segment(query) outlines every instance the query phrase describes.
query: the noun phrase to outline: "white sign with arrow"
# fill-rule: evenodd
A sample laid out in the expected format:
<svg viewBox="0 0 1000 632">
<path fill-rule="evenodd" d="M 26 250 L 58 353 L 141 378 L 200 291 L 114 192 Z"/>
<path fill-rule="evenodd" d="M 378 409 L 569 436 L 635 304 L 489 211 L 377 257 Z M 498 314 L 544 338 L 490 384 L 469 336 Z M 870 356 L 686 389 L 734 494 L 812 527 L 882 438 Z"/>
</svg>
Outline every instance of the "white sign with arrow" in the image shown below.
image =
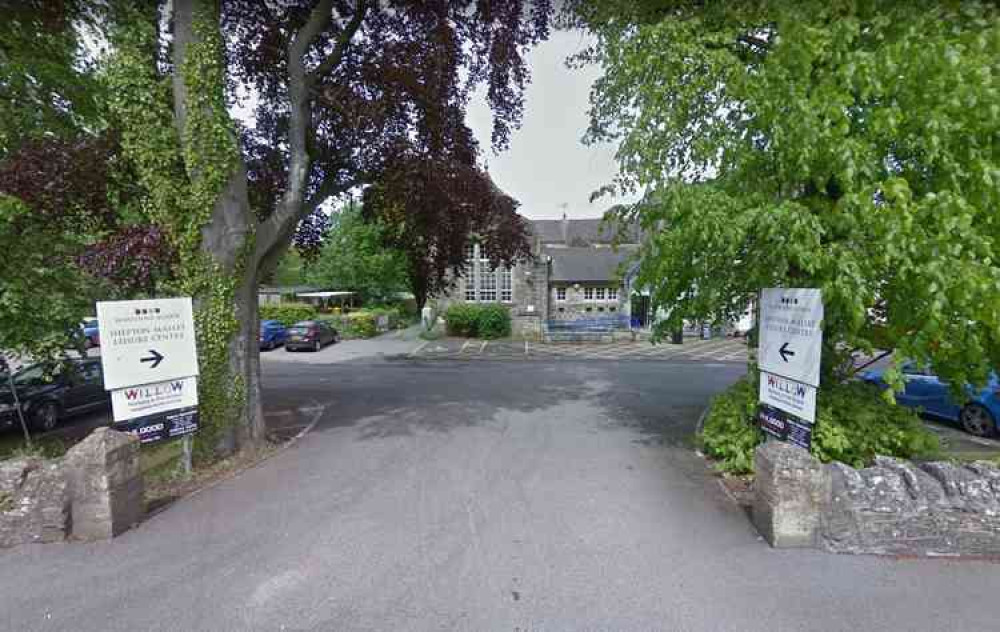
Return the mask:
<svg viewBox="0 0 1000 632">
<path fill-rule="evenodd" d="M 820 289 L 804 288 L 768 288 L 761 291 L 760 320 L 759 365 L 761 370 L 815 387 L 819 386 L 820 362 L 822 346 L 822 324 L 824 313 Z"/>
<path fill-rule="evenodd" d="M 192 303 L 190 298 L 165 299 L 101 302 L 97 302 L 97 315 L 100 329 L 101 357 L 104 376 L 104 388 L 108 390 L 198 376 L 198 368 Z"/>
</svg>

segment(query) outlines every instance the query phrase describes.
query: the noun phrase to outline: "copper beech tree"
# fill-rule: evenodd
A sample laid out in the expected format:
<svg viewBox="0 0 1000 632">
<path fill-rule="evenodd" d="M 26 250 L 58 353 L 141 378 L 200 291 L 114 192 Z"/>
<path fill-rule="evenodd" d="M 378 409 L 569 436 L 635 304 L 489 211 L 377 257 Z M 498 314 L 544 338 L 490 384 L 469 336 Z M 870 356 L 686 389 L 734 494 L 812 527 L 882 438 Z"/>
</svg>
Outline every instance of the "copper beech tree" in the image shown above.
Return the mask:
<svg viewBox="0 0 1000 632">
<path fill-rule="evenodd" d="M 420 279 L 420 299 L 441 288 L 444 267 L 462 271 L 461 246 L 474 232 L 498 265 L 525 255 L 524 227 L 514 211 L 517 204 L 496 189 L 479 166 L 480 149 L 464 120 L 472 92 L 481 85 L 494 115 L 491 148 L 502 151 L 522 117 L 527 49 L 547 36 L 552 8 L 547 0 L 270 0 L 112 0 L 88 10 L 88 27 L 102 30 L 108 46 L 94 75 L 100 81 L 93 124 L 79 125 L 62 145 L 32 146 L 22 156 L 0 155 L 9 176 L 41 186 L 64 161 L 38 161 L 36 156 L 89 138 L 108 135 L 107 167 L 77 173 L 81 182 L 108 172 L 110 199 L 128 191 L 128 222 L 112 216 L 74 256 L 90 270 L 119 284 L 135 284 L 145 293 L 188 294 L 195 297 L 200 369 L 199 386 L 204 432 L 199 433 L 200 452 L 206 459 L 252 444 L 264 435 L 259 380 L 257 286 L 294 241 L 304 252 L 315 251 L 327 223 L 321 207 L 336 197 L 367 190 L 368 209 L 424 249 L 410 277 Z M 4 187 L 22 215 L 35 215 L 33 186 Z M 66 1 L 51 6 L 76 14 L 52 22 L 79 29 L 81 3 Z M 82 197 L 72 207 L 85 214 L 89 204 L 101 219 L 109 201 Z M 68 235 L 74 228 L 66 221 L 59 230 Z M 155 273 L 169 266 L 169 280 Z"/>
<path fill-rule="evenodd" d="M 226 429 L 212 448 L 226 451 L 263 435 L 257 345 L 257 286 L 262 273 L 269 272 L 294 239 L 306 251 L 315 246 L 324 222 L 317 217 L 322 205 L 332 198 L 371 186 L 398 192 L 400 167 L 415 159 L 437 165 L 430 187 L 447 192 L 448 208 L 457 213 L 492 200 L 468 195 L 486 178 L 476 167 L 479 149 L 465 122 L 465 110 L 474 87 L 483 83 L 494 114 L 492 145 L 499 150 L 506 146 L 511 129 L 520 123 L 527 72 L 524 56 L 529 47 L 547 35 L 550 8 L 547 2 L 526 3 L 519 0 L 345 1 L 323 0 L 285 2 L 174 0 L 170 20 L 152 20 L 171 24 L 170 59 L 157 61 L 156 55 L 144 55 L 151 68 L 166 68 L 171 80 L 173 126 L 180 145 L 181 169 L 196 197 L 210 191 L 211 214 L 195 208 L 187 216 L 198 228 L 195 263 L 188 287 L 205 302 L 200 328 L 202 351 L 203 394 L 219 403 L 210 407 L 213 423 Z M 235 124 L 218 104 L 245 96 L 253 109 L 252 124 Z M 215 313 L 233 317 L 228 328 L 215 323 Z M 403 212 L 420 212 L 428 209 L 409 206 Z M 212 71 L 215 63 L 223 64 L 223 72 Z M 181 260 L 188 256 L 181 238 Z M 224 365 L 212 367 L 224 355 Z"/>
</svg>

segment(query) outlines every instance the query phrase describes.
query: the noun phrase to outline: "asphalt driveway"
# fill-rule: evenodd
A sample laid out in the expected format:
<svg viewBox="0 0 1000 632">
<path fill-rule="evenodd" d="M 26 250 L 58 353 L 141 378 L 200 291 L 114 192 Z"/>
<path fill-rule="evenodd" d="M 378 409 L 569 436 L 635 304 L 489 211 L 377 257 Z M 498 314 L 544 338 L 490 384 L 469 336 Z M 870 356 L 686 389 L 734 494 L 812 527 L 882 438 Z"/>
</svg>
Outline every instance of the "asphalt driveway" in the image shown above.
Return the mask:
<svg viewBox="0 0 1000 632">
<path fill-rule="evenodd" d="M 768 549 L 690 449 L 688 439 L 698 413 L 712 394 L 740 376 L 740 364 L 684 362 L 592 362 L 564 360 L 557 362 L 376 360 L 327 364 L 265 364 L 265 390 L 274 408 L 309 405 L 318 417 L 317 428 L 300 443 L 241 476 L 182 501 L 113 542 L 20 547 L 0 553 L 0 630 L 317 630 L 742 630 L 996 630 L 1000 566 L 986 563 L 897 560 Z"/>
</svg>

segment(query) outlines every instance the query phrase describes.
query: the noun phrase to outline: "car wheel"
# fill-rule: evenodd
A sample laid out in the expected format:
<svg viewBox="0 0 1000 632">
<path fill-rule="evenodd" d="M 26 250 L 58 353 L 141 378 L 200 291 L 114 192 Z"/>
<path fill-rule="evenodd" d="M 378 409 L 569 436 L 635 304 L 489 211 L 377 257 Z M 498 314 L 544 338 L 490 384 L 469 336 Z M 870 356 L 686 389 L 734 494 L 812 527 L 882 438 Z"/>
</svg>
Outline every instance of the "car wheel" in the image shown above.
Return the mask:
<svg viewBox="0 0 1000 632">
<path fill-rule="evenodd" d="M 40 432 L 48 432 L 55 428 L 58 422 L 58 406 L 53 402 L 43 402 L 32 412 L 32 424 L 35 429 Z"/>
<path fill-rule="evenodd" d="M 318 352 L 320 351 L 322 347 L 321 343 L 317 340 L 314 344 L 313 346 L 313 350 L 314 352 Z"/>
<path fill-rule="evenodd" d="M 996 433 L 996 424 L 989 410 L 983 406 L 978 404 L 968 404 L 961 410 L 960 417 L 963 428 L 968 432 L 974 435 L 982 437 L 989 437 Z"/>
</svg>

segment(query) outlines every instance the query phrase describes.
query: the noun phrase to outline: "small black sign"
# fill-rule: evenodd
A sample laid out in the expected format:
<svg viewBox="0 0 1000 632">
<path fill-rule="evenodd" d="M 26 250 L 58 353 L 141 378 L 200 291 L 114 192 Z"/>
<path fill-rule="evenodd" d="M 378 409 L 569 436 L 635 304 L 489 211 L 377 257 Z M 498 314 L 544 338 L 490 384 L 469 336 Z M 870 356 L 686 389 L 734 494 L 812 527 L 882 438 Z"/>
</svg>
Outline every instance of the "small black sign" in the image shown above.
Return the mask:
<svg viewBox="0 0 1000 632">
<path fill-rule="evenodd" d="M 807 450 L 811 448 L 812 433 L 813 429 L 812 425 L 805 423 L 801 423 L 797 420 L 789 419 L 787 423 L 787 427 L 788 431 L 786 441 L 799 446 Z"/>
<path fill-rule="evenodd" d="M 758 411 L 758 419 L 759 425 L 764 432 L 774 437 L 810 450 L 813 427 L 812 425 L 790 414 L 773 407 L 760 403 Z"/>
<path fill-rule="evenodd" d="M 112 427 L 116 430 L 134 435 L 144 444 L 156 442 L 197 432 L 199 419 L 197 407 L 186 407 L 132 419 L 122 422 L 115 422 Z"/>
</svg>

